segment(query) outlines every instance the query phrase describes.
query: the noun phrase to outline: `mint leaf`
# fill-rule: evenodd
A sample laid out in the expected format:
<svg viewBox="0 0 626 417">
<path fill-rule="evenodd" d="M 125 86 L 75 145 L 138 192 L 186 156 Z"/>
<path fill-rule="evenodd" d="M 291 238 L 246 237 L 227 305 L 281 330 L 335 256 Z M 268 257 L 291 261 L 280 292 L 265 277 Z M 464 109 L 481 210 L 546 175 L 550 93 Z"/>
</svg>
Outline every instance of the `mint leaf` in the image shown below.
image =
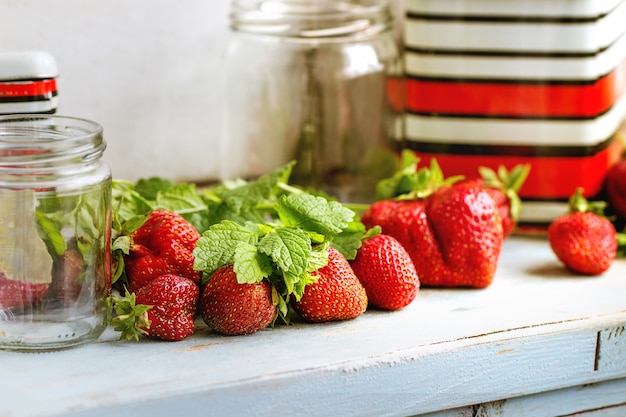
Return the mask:
<svg viewBox="0 0 626 417">
<path fill-rule="evenodd" d="M 111 250 L 113 252 L 118 250 L 127 255 L 130 253 L 130 245 L 131 241 L 130 236 L 124 235 L 117 238 L 112 241 Z"/>
<path fill-rule="evenodd" d="M 223 222 L 212 226 L 202 234 L 202 236 L 197 242 L 193 252 L 194 256 L 194 269 L 200 271 L 210 274 L 224 265 L 235 263 L 235 252 L 238 246 L 241 242 L 256 245 L 258 238 L 258 234 L 239 224 L 229 221 L 223 221 Z"/>
<path fill-rule="evenodd" d="M 239 242 L 235 249 L 234 260 L 234 273 L 235 271 L 238 283 L 247 283 L 251 284 L 260 282 L 274 271 L 271 263 L 267 256 L 259 252 L 256 246 L 245 242 Z"/>
<path fill-rule="evenodd" d="M 259 242 L 259 251 L 267 255 L 277 266 L 284 274 L 293 275 L 295 279 L 305 272 L 311 252 L 311 241 L 306 232 L 298 229 L 283 227 L 278 227 L 261 238 Z"/>
<path fill-rule="evenodd" d="M 340 234 L 335 237 L 331 243 L 332 246 L 349 260 L 353 260 L 356 256 L 358 250 L 361 246 L 363 240 L 366 233 L 366 228 L 364 224 L 359 221 L 352 221 Z"/>
<path fill-rule="evenodd" d="M 120 225 L 132 218 L 138 215 L 150 212 L 153 208 L 151 203 L 134 189 L 134 185 L 130 182 L 121 180 L 114 180 L 112 184 L 112 211 L 114 215 L 113 222 L 113 227 L 119 230 Z"/>
<path fill-rule="evenodd" d="M 322 197 L 313 196 L 308 194 L 293 194 L 282 196 L 276 203 L 275 209 L 282 223 L 286 226 L 297 227 L 307 231 L 321 234 L 331 238 L 340 233 L 351 222 L 354 217 L 354 212 L 335 201 L 329 201 Z"/>
<path fill-rule="evenodd" d="M 173 186 L 164 191 L 157 192 L 154 204 L 155 208 L 163 209 L 175 212 L 181 215 L 189 214 L 206 210 L 207 206 L 197 191 L 196 186 L 193 184 L 182 183 Z"/>
<path fill-rule="evenodd" d="M 152 178 L 142 179 L 138 180 L 134 187 L 135 191 L 145 198 L 149 200 L 156 200 L 159 193 L 166 191 L 176 184 L 171 180 L 159 177 L 150 177 Z"/>
<path fill-rule="evenodd" d="M 312 272 L 317 270 L 327 265 L 328 261 L 328 249 L 329 245 L 327 242 L 326 244 L 314 246 L 307 264 L 307 272 Z"/>
<path fill-rule="evenodd" d="M 216 224 L 223 220 L 229 220 L 240 223 L 250 222 L 259 223 L 264 223 L 264 208 L 259 206 L 267 206 L 271 209 L 276 198 L 282 192 L 279 186 L 288 180 L 294 163 L 290 163 L 270 173 L 263 175 L 254 181 L 248 182 L 243 180 L 229 181 L 204 192 L 203 197 L 208 207 L 207 224 Z"/>
</svg>

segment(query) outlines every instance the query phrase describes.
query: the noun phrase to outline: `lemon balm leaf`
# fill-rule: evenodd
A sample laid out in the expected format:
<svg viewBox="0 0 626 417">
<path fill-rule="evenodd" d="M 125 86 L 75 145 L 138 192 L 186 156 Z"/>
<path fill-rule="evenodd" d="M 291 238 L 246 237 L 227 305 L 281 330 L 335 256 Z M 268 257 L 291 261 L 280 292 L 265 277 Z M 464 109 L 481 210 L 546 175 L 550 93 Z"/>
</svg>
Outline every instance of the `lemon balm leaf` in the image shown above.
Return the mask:
<svg viewBox="0 0 626 417">
<path fill-rule="evenodd" d="M 243 242 L 252 245 L 257 245 L 258 234 L 243 226 L 234 222 L 228 221 L 224 221 L 212 226 L 206 231 L 202 235 L 196 244 L 193 252 L 194 256 L 194 269 L 209 274 L 221 267 L 225 265 L 234 263 L 236 250 L 238 245 Z"/>
<path fill-rule="evenodd" d="M 308 194 L 292 194 L 288 195 L 284 195 L 277 201 L 275 209 L 278 214 L 280 221 L 286 226 L 296 227 L 311 232 L 317 233 L 325 236 L 330 239 L 342 232 L 354 218 L 355 213 L 338 202 L 334 201 L 330 201 L 322 197 Z"/>
<path fill-rule="evenodd" d="M 262 237 L 259 243 L 259 251 L 269 256 L 283 274 L 290 274 L 297 277 L 305 272 L 309 258 L 311 254 L 311 241 L 306 232 L 295 228 L 279 227 Z"/>
<path fill-rule="evenodd" d="M 273 270 L 272 264 L 266 255 L 259 252 L 256 246 L 245 242 L 239 242 L 235 249 L 233 270 L 236 274 L 238 282 L 251 284 L 260 282 L 271 274 Z"/>
</svg>

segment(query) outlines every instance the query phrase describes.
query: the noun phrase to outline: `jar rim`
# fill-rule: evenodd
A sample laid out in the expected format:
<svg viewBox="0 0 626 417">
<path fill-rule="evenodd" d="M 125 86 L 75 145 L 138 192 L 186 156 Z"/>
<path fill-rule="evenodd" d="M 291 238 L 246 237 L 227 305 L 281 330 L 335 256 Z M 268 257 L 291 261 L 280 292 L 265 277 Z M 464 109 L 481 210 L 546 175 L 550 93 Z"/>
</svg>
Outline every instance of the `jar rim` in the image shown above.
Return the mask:
<svg viewBox="0 0 626 417">
<path fill-rule="evenodd" d="M 232 31 L 252 33 L 261 35 L 304 40 L 321 39 L 329 41 L 351 37 L 372 36 L 391 28 L 393 19 L 388 1 L 384 0 L 233 0 L 231 6 L 230 22 Z"/>
<path fill-rule="evenodd" d="M 103 139 L 103 127 L 98 123 L 87 119 L 69 116 L 37 114 L 15 114 L 0 116 L 0 168 L 24 168 L 48 166 L 56 166 L 66 164 L 86 163 L 100 158 L 106 147 L 106 143 Z"/>
</svg>

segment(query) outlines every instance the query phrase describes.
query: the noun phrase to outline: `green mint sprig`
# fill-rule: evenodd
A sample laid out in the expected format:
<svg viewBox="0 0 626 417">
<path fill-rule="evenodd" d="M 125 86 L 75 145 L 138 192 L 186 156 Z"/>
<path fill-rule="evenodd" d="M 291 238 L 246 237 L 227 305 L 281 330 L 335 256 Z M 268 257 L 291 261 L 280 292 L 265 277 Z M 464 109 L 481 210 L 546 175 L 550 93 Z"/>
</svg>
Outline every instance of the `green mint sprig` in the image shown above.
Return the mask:
<svg viewBox="0 0 626 417">
<path fill-rule="evenodd" d="M 280 313 L 285 319 L 288 313 L 288 301 L 291 296 L 300 299 L 306 285 L 315 282 L 315 277 L 310 273 L 324 266 L 328 262 L 327 249 L 331 242 L 352 224 L 355 213 L 337 202 L 308 194 L 290 194 L 279 197 L 274 206 L 277 217 L 277 222 L 251 223 L 242 224 L 229 220 L 224 220 L 205 231 L 197 243 L 194 252 L 195 261 L 194 268 L 203 272 L 203 281 L 208 281 L 214 272 L 225 265 L 232 264 L 239 283 L 256 283 L 267 278 L 280 294 L 278 304 Z"/>
<path fill-rule="evenodd" d="M 268 228 L 274 228 L 280 225 L 288 229 L 305 230 L 310 241 L 307 245 L 314 248 L 313 252 L 304 252 L 305 256 L 317 257 L 315 245 L 332 245 L 348 259 L 354 259 L 365 232 L 363 224 L 354 219 L 355 213 L 340 203 L 321 193 L 315 193 L 290 185 L 289 180 L 295 162 L 291 162 L 252 181 L 237 180 L 224 182 L 210 188 L 198 190 L 194 184 L 176 183 L 167 179 L 156 177 L 140 180 L 135 183 L 123 180 L 115 180 L 113 184 L 113 214 L 112 253 L 114 261 L 113 283 L 124 276 L 124 255 L 128 255 L 131 242 L 130 235 L 143 224 L 153 209 L 164 209 L 176 212 L 185 218 L 201 233 L 212 230 L 216 233 L 227 233 L 220 229 L 226 221 L 244 227 L 256 225 L 255 233 L 266 233 Z M 282 278 L 286 277 L 285 285 L 290 293 L 297 290 L 306 279 L 302 279 L 301 272 L 284 268 Z M 252 276 L 259 276 L 265 270 L 261 261 L 250 254 L 247 265 Z M 264 239 L 264 245 L 272 241 L 274 234 Z M 239 248 L 243 260 L 245 246 Z M 275 253 L 270 259 L 280 259 Z M 313 265 L 321 264 L 311 259 Z M 201 270 L 212 269 L 204 266 Z"/>
</svg>

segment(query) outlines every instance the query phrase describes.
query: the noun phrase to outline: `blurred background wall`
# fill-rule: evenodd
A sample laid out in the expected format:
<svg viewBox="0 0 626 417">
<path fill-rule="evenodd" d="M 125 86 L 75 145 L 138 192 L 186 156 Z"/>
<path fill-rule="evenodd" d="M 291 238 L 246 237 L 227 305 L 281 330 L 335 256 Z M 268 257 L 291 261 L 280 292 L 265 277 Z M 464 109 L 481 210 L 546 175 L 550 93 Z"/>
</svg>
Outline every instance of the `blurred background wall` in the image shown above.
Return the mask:
<svg viewBox="0 0 626 417">
<path fill-rule="evenodd" d="M 108 146 L 104 159 L 112 166 L 114 177 L 135 180 L 142 177 L 158 175 L 178 180 L 212 180 L 218 175 L 220 162 L 217 151 L 220 141 L 220 99 L 219 88 L 220 66 L 228 36 L 228 0 L 47 0 L 0 0 L 0 51 L 45 50 L 54 56 L 58 64 L 59 114 L 88 118 L 103 124 Z M 394 8 L 400 13 L 403 0 L 394 0 Z"/>
</svg>

